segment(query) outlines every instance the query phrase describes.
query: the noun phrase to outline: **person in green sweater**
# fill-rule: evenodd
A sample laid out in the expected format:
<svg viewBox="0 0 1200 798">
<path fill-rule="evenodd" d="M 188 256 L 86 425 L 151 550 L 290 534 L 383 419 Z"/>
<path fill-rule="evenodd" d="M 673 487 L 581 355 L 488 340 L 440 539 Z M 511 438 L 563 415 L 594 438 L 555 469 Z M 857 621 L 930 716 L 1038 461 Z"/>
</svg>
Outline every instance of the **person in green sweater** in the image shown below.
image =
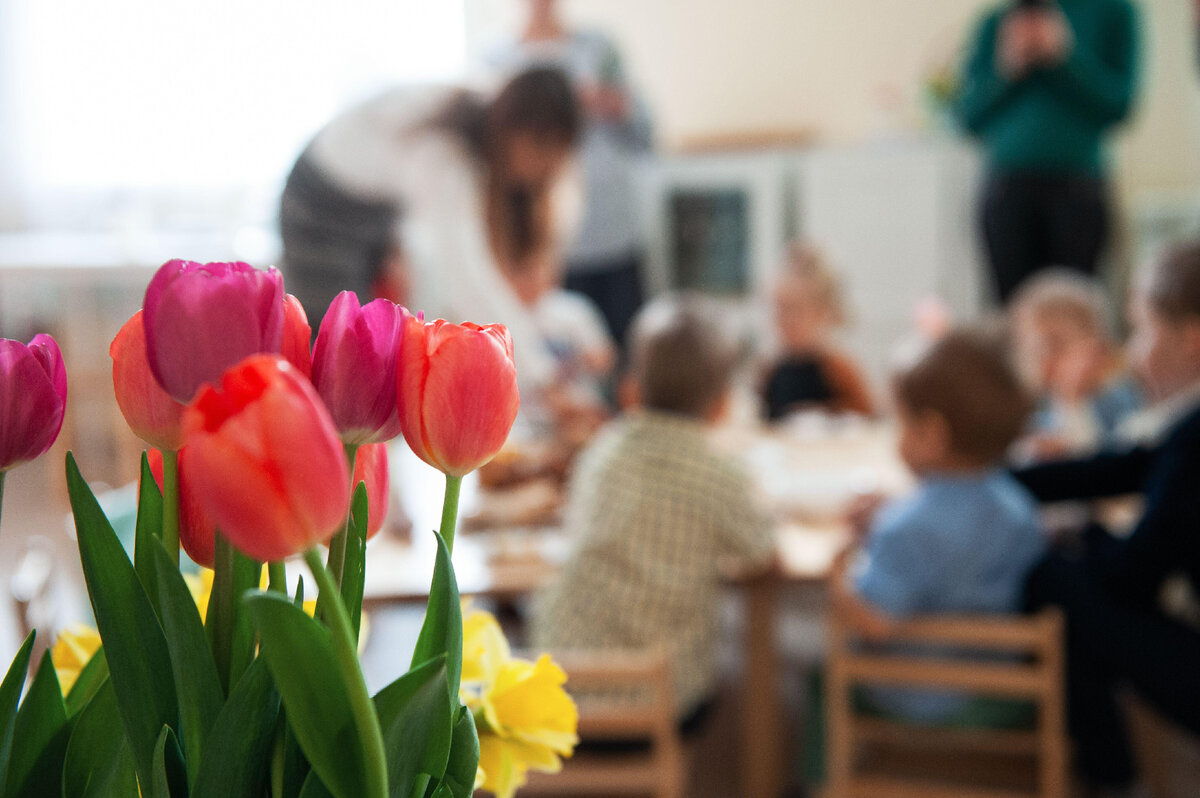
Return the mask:
<svg viewBox="0 0 1200 798">
<path fill-rule="evenodd" d="M 1047 266 L 1064 266 L 1094 275 L 1107 238 L 1109 215 L 1103 141 L 1105 134 L 1129 115 L 1136 94 L 1138 54 L 1138 17 L 1131 0 L 1011 0 L 983 17 L 964 69 L 963 87 L 957 109 L 962 126 L 981 141 L 989 161 L 982 202 L 982 230 L 998 300 L 1005 303 L 1019 284 L 1032 273 Z"/>
</svg>

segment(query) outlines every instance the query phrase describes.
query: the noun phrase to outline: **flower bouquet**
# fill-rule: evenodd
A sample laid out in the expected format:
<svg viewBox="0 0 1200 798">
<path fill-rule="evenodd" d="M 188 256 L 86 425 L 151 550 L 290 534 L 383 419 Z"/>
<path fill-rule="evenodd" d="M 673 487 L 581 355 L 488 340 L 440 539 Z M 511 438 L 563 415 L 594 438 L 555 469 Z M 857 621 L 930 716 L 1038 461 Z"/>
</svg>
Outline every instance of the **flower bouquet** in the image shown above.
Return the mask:
<svg viewBox="0 0 1200 798">
<path fill-rule="evenodd" d="M 98 630 L 62 635 L 52 657 L 43 657 L 23 695 L 34 635 L 23 643 L 0 685 L 0 796 L 208 796 L 462 798 L 481 786 L 510 797 L 529 768 L 555 770 L 574 747 L 577 714 L 563 687 L 566 675 L 545 656 L 535 664 L 513 659 L 497 624 L 484 613 L 471 613 L 464 657 L 464 621 L 451 558 L 461 477 L 487 462 L 504 444 L 519 405 L 511 340 L 504 326 L 428 322 L 383 299 L 363 306 L 348 292 L 333 301 L 310 352 L 311 331 L 299 301 L 284 292 L 279 272 L 232 264 L 169 261 L 150 281 L 143 306 L 112 341 L 114 389 L 121 411 L 135 433 L 155 448 L 143 458 L 132 560 L 127 554 L 71 455 L 67 454 L 67 480 L 83 570 Z M 368 538 L 381 527 L 388 494 L 386 441 L 402 433 L 417 456 L 446 474 L 444 506 L 426 616 L 407 673 L 371 697 L 357 659 Z M 46 452 L 61 427 L 68 388 L 62 358 L 52 338 L 40 334 L 28 345 L 0 339 L 0 500 L 6 471 Z M 181 549 L 212 572 L 199 606 L 179 565 Z M 314 584 L 288 579 L 287 564 L 300 555 Z"/>
</svg>

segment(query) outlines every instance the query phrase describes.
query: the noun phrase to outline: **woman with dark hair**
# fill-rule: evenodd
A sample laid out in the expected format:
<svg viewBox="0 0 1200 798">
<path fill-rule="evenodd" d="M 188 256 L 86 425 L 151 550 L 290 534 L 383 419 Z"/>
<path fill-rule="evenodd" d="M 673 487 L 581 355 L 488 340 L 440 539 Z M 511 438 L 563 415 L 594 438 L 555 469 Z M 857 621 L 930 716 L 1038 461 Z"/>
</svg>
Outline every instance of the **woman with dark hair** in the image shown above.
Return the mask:
<svg viewBox="0 0 1200 798">
<path fill-rule="evenodd" d="M 429 317 L 505 323 L 512 332 L 524 376 L 540 382 L 553 370 L 510 283 L 558 241 L 568 211 L 568 164 L 579 135 L 580 119 L 572 88 L 558 70 L 540 68 L 522 71 L 490 95 L 466 90 L 404 88 L 393 90 L 343 112 L 319 131 L 300 156 L 287 181 L 281 201 L 282 267 L 290 289 L 303 302 L 315 330 L 331 300 L 341 290 L 354 290 L 364 302 L 377 295 L 400 300 Z"/>
</svg>

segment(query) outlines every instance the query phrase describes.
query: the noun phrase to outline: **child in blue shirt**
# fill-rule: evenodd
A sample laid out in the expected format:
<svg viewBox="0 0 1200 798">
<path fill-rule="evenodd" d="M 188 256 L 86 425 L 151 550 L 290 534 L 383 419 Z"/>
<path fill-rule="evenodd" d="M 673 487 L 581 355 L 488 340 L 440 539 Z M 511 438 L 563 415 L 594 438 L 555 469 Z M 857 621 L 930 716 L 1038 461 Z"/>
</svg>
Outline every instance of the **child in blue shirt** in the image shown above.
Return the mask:
<svg viewBox="0 0 1200 798">
<path fill-rule="evenodd" d="M 954 331 L 932 345 L 920 358 L 893 376 L 892 388 L 900 425 L 899 453 L 919 480 L 914 493 L 883 505 L 866 527 L 861 559 L 848 580 L 837 580 L 838 598 L 851 621 L 869 635 L 883 636 L 895 620 L 913 615 L 1011 613 L 1019 611 L 1025 578 L 1043 554 L 1045 542 L 1034 498 L 1001 468 L 1007 449 L 1021 432 L 1032 405 L 998 345 L 973 332 Z M 969 707 L 969 701 L 957 694 L 881 688 L 867 692 L 872 707 L 916 722 L 952 722 Z"/>
</svg>

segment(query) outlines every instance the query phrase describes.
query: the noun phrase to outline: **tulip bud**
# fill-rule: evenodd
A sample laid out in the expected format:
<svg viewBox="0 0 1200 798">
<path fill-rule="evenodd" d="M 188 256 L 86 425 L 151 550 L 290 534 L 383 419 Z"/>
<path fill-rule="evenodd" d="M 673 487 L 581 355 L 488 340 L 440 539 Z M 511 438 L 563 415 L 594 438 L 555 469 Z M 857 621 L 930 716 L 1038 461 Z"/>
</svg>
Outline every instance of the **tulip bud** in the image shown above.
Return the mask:
<svg viewBox="0 0 1200 798">
<path fill-rule="evenodd" d="M 38 334 L 26 345 L 12 339 L 0 339 L 0 473 L 40 456 L 52 446 L 60 431 L 64 419 L 67 394 L 67 376 L 61 353 L 54 339 L 48 334 Z"/>
<path fill-rule="evenodd" d="M 199 504 L 236 548 L 257 560 L 276 561 L 326 541 L 343 525 L 350 499 L 348 465 L 333 422 L 310 382 L 282 357 L 261 355 L 246 359 L 223 374 L 217 386 L 204 386 L 184 414 L 184 437 L 187 450 L 188 480 Z"/>
<path fill-rule="evenodd" d="M 179 527 L 180 544 L 193 562 L 208 568 L 213 568 L 214 559 L 215 525 L 198 501 L 191 487 L 188 473 L 187 450 L 182 448 L 178 453 Z M 161 491 L 163 483 L 163 455 L 158 449 L 151 449 L 147 454 L 148 463 L 152 474 Z"/>
<path fill-rule="evenodd" d="M 250 355 L 263 352 L 276 353 L 281 349 L 284 321 L 284 301 L 281 275 L 273 268 L 261 272 L 244 263 L 199 263 L 173 259 L 162 266 L 149 283 L 143 305 L 147 357 L 151 371 L 167 393 L 180 402 L 189 403 L 202 383 L 216 383 L 224 371 Z"/>
<path fill-rule="evenodd" d="M 293 294 L 287 294 L 284 299 L 284 321 L 281 354 L 305 376 L 311 378 L 312 370 L 311 345 L 311 330 L 304 308 L 298 299 Z"/>
<path fill-rule="evenodd" d="M 418 458 L 451 476 L 462 476 L 491 460 L 506 441 L 517 412 L 519 401 L 511 335 L 503 325 L 452 324 L 441 319 L 427 324 L 412 316 L 406 319 L 398 371 L 398 404 L 404 437 Z"/>
<path fill-rule="evenodd" d="M 125 323 L 110 345 L 110 356 L 113 361 L 113 379 L 116 401 L 127 423 L 135 435 L 159 450 L 178 450 L 182 441 L 181 420 L 184 406 L 165 392 L 151 373 L 146 355 L 146 342 L 141 309 Z"/>
<path fill-rule="evenodd" d="M 381 443 L 362 445 L 357 451 L 352 481 L 355 489 L 360 482 L 365 482 L 368 500 L 367 538 L 371 538 L 381 529 L 388 511 L 390 494 L 387 444 Z"/>
<path fill-rule="evenodd" d="M 313 351 L 312 377 L 314 385 L 329 409 L 345 444 L 358 444 L 390 440 L 401 432 L 396 403 L 396 368 L 406 311 L 388 300 L 377 299 L 361 307 L 354 292 L 344 291 L 333 300 L 321 323 Z"/>
</svg>

